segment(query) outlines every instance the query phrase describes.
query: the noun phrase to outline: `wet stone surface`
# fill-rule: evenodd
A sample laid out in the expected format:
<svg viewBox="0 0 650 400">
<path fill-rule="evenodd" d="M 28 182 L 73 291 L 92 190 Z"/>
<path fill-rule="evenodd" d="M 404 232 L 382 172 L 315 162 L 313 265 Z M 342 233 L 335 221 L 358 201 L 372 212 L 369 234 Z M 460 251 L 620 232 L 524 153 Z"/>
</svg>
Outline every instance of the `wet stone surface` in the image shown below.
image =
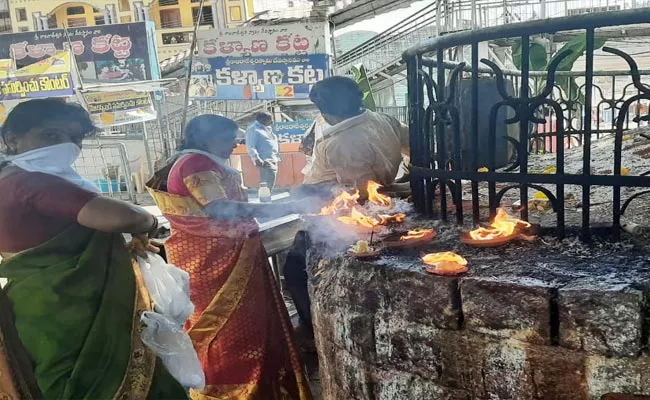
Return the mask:
<svg viewBox="0 0 650 400">
<path fill-rule="evenodd" d="M 310 287 L 324 399 L 597 399 L 610 392 L 650 395 L 650 358 L 647 354 L 650 282 L 650 266 L 645 245 L 628 238 L 615 244 L 605 237 L 588 246 L 574 239 L 561 241 L 545 236 L 532 243 L 514 243 L 497 249 L 472 249 L 458 242 L 459 229 L 440 226 L 438 239 L 423 248 L 386 252 L 373 261 L 349 258 L 340 247 L 336 252 L 325 243 L 313 243 L 309 251 Z M 422 253 L 454 250 L 469 261 L 469 272 L 459 277 L 443 277 L 426 274 L 420 261 Z M 434 222 L 420 222 L 418 227 L 435 226 Z"/>
</svg>

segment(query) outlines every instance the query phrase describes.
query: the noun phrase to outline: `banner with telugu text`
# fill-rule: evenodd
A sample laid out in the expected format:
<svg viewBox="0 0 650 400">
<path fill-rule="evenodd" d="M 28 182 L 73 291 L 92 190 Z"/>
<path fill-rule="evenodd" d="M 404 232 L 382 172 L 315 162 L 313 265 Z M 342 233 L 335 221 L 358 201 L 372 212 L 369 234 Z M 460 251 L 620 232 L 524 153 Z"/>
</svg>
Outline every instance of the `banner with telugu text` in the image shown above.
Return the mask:
<svg viewBox="0 0 650 400">
<path fill-rule="evenodd" d="M 11 67 L 11 60 L 0 60 L 0 101 L 28 99 L 33 98 L 58 97 L 73 96 L 74 90 L 71 69 L 71 57 L 69 51 L 61 51 L 50 57 L 14 71 Z"/>
<path fill-rule="evenodd" d="M 99 127 L 105 127 L 122 125 L 132 123 L 139 123 L 155 119 L 157 114 L 151 98 L 151 94 L 147 92 L 141 92 L 130 90 L 115 92 L 103 92 L 85 93 L 84 98 L 87 108 L 95 124 Z"/>
<path fill-rule="evenodd" d="M 311 127 L 313 120 L 295 120 L 297 121 L 278 122 L 274 123 L 273 128 L 274 132 L 278 138 L 279 144 L 296 143 L 301 143 L 303 137 L 306 131 Z"/>
<path fill-rule="evenodd" d="M 252 57 L 219 57 L 207 59 L 197 59 L 194 63 L 190 83 L 190 97 L 197 99 L 239 100 L 308 99 L 312 85 L 329 76 L 329 57 L 325 55 L 315 55 L 287 56 Z"/>
</svg>

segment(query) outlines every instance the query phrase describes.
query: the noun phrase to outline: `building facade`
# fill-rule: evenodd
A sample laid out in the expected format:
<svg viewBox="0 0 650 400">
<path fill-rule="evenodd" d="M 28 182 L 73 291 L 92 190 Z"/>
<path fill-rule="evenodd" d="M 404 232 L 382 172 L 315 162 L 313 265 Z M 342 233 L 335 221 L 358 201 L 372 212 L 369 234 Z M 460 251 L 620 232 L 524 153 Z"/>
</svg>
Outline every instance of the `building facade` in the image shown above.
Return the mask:
<svg viewBox="0 0 650 400">
<path fill-rule="evenodd" d="M 40 0 L 0 0 L 0 32 L 2 32 L 2 3 L 6 2 L 8 18 L 5 25 L 10 27 L 5 31 L 22 32 L 68 27 L 94 26 L 98 25 L 124 23 L 149 20 L 156 24 L 156 37 L 159 60 L 171 57 L 189 48 L 194 27 L 199 17 L 201 0 L 94 0 L 72 1 Z M 253 0 L 205 0 L 200 21 L 200 29 L 211 29 L 217 26 L 234 27 L 253 17 Z"/>
</svg>

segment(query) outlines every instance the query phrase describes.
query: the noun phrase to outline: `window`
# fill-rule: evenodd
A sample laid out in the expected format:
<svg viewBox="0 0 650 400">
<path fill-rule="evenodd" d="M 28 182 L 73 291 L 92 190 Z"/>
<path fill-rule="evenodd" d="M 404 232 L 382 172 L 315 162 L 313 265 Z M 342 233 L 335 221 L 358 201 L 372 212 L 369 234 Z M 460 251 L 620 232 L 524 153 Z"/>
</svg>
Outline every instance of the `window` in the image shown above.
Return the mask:
<svg viewBox="0 0 650 400">
<path fill-rule="evenodd" d="M 130 0 L 120 0 L 119 5 L 119 11 L 122 12 L 126 11 L 130 11 Z"/>
<path fill-rule="evenodd" d="M 69 27 L 82 27 L 87 25 L 86 20 L 85 18 L 68 18 L 67 22 Z"/>
<path fill-rule="evenodd" d="M 58 25 L 57 19 L 55 14 L 51 14 L 53 15 L 48 16 L 48 29 L 52 29 L 57 27 Z"/>
<path fill-rule="evenodd" d="M 120 22 L 123 23 L 131 23 L 132 21 L 132 20 L 131 16 L 122 16 L 124 17 L 120 17 Z"/>
<path fill-rule="evenodd" d="M 95 23 L 95 25 L 103 25 L 105 24 L 105 20 L 104 16 L 96 16 L 94 17 Z"/>
<path fill-rule="evenodd" d="M 25 8 L 17 8 L 16 10 L 17 20 L 21 22 L 26 21 L 27 21 L 27 13 Z"/>
<path fill-rule="evenodd" d="M 167 10 L 160 10 L 160 20 L 161 28 L 173 28 L 181 26 L 181 14 L 179 9 L 171 9 Z"/>
<path fill-rule="evenodd" d="M 241 21 L 242 19 L 241 7 L 237 6 L 235 7 L 231 7 L 229 8 L 230 12 L 230 17 L 231 21 Z"/>
<path fill-rule="evenodd" d="M 19 27 L 19 32 L 28 32 L 29 30 L 29 28 L 27 27 Z"/>
<path fill-rule="evenodd" d="M 175 32 L 173 33 L 163 33 L 161 36 L 163 45 L 171 45 L 187 43 L 191 43 L 192 37 L 192 32 Z"/>
<path fill-rule="evenodd" d="M 162 6 L 167 6 L 178 5 L 178 0 L 159 0 L 159 5 Z"/>
<path fill-rule="evenodd" d="M 201 18 L 200 25 L 212 25 L 213 23 L 212 7 L 208 6 L 204 6 L 203 9 Z M 198 18 L 199 8 L 200 7 L 193 7 L 192 10 L 193 20 L 193 24 L 196 24 Z"/>
<path fill-rule="evenodd" d="M 85 10 L 83 6 L 77 6 L 73 7 L 69 7 L 66 11 L 67 15 L 78 15 L 85 14 Z"/>
</svg>

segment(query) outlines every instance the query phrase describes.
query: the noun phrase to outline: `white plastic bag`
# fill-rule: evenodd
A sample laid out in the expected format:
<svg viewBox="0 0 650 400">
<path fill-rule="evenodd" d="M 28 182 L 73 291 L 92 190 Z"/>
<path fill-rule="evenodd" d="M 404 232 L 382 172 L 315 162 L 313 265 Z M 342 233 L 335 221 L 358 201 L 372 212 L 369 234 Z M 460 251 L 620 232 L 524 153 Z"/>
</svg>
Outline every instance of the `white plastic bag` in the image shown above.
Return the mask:
<svg viewBox="0 0 650 400">
<path fill-rule="evenodd" d="M 159 357 L 170 374 L 184 387 L 202 390 L 205 386 L 205 376 L 199 359 L 188 334 L 172 320 L 165 316 L 154 312 L 142 312 L 141 319 L 145 326 L 141 334 L 141 338 L 144 344 L 150 348 L 154 354 Z"/>
<path fill-rule="evenodd" d="M 168 264 L 159 256 L 152 253 L 148 253 L 148 259 L 138 258 L 138 262 L 142 273 L 145 285 L 148 290 L 154 305 L 154 311 L 167 317 L 181 326 L 183 325 L 194 311 L 194 306 L 191 301 L 189 295 L 189 274 L 172 265 Z"/>
</svg>

